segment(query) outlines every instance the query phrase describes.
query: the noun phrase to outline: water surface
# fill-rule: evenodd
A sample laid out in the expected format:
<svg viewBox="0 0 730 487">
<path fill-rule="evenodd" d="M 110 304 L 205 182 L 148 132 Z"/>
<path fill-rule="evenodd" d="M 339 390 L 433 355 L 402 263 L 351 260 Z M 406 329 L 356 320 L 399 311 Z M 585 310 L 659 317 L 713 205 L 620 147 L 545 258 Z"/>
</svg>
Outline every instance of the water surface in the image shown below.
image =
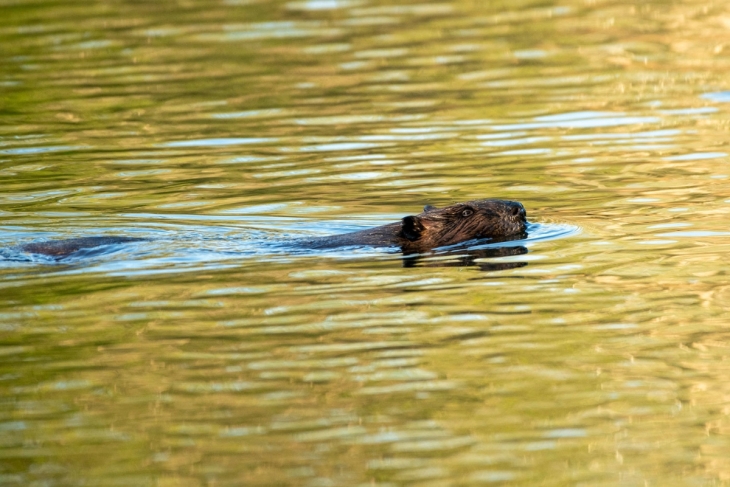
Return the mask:
<svg viewBox="0 0 730 487">
<path fill-rule="evenodd" d="M 0 247 L 0 482 L 4 485 L 552 485 L 723 485 L 729 482 L 728 360 L 726 253 L 730 248 L 727 133 L 729 9 L 718 2 L 511 1 L 387 2 L 376 0 L 200 1 L 170 4 L 129 2 L 6 2 L 0 27 Z M 435 254 L 410 265 L 396 252 L 371 249 L 301 253 L 281 244 L 297 238 L 357 230 L 419 212 L 424 204 L 442 205 L 489 196 L 521 201 L 529 211 L 530 234 L 516 255 L 479 258 L 466 267 L 449 254 Z M 29 241 L 92 235 L 125 235 L 151 239 L 59 262 L 8 259 L 9 248 Z"/>
</svg>

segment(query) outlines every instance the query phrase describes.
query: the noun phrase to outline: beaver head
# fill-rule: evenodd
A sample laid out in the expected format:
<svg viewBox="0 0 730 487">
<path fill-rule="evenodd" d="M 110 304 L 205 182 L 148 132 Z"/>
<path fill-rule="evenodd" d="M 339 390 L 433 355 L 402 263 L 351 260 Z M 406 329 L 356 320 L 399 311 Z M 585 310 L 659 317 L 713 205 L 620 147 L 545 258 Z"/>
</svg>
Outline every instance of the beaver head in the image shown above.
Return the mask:
<svg viewBox="0 0 730 487">
<path fill-rule="evenodd" d="M 469 201 L 442 208 L 426 206 L 423 213 L 413 216 L 408 216 L 402 219 L 401 230 L 398 236 L 402 250 L 407 253 L 422 252 L 433 248 L 455 244 L 477 238 L 501 239 L 512 236 L 517 238 L 526 231 L 526 213 L 522 204 L 510 201 L 490 199 Z"/>
</svg>

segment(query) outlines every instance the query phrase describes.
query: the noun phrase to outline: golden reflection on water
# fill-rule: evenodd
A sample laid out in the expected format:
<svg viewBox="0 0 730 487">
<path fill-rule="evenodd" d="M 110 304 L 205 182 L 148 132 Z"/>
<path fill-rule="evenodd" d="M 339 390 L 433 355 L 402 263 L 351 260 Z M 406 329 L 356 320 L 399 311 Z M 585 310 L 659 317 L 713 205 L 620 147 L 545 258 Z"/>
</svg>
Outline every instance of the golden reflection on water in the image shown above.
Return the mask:
<svg viewBox="0 0 730 487">
<path fill-rule="evenodd" d="M 38 238 L 118 233 L 151 238 L 150 242 L 63 264 L 0 261 L 0 483 L 10 485 L 335 485 L 608 484 L 725 484 L 730 477 L 727 462 L 726 258 L 730 193 L 726 163 L 727 44 L 730 13 L 723 3 L 655 1 L 632 5 L 612 1 L 390 3 L 353 0 L 270 2 L 231 0 L 156 4 L 11 4 L 0 30 L 0 111 L 0 240 L 3 248 Z M 528 254 L 477 261 L 528 263 L 496 272 L 444 265 L 453 257 L 426 258 L 411 268 L 396 254 L 365 250 L 317 255 L 287 248 L 288 239 L 375 226 L 420 211 L 423 205 L 497 196 L 522 201 L 543 237 L 524 241 Z"/>
</svg>

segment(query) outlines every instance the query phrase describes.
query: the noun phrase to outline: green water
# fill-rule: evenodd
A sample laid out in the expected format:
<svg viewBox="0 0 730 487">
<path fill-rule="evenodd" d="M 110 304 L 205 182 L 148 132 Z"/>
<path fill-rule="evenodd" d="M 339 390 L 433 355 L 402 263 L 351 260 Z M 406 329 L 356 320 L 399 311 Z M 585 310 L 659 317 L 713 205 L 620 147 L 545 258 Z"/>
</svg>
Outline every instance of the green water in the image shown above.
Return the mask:
<svg viewBox="0 0 730 487">
<path fill-rule="evenodd" d="M 0 1 L 0 248 L 0 412 L 0 485 L 45 486 L 423 485 L 730 485 L 730 287 L 725 266 L 730 249 L 728 145 L 730 6 L 718 1 L 625 2 L 596 0 L 401 2 L 379 0 L 203 1 L 170 2 Z M 523 255 L 479 260 L 483 263 L 526 263 L 494 272 L 455 264 L 445 256 L 426 257 L 409 267 L 398 253 L 369 249 L 308 253 L 287 248 L 287 239 L 354 230 L 387 223 L 431 205 L 489 197 L 521 201 L 533 226 Z M 16 245 L 40 239 L 123 234 L 151 239 L 58 263 L 7 252 Z"/>
</svg>

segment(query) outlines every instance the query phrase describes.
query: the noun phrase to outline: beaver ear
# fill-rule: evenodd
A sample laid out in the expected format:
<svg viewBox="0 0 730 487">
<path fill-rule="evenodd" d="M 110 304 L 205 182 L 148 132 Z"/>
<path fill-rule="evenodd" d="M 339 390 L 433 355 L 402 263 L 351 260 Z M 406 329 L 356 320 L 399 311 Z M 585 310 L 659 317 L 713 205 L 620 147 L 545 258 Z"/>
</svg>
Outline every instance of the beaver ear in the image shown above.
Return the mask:
<svg viewBox="0 0 730 487">
<path fill-rule="evenodd" d="M 437 209 L 435 206 L 431 205 L 425 205 L 423 211 L 426 213 Z"/>
<path fill-rule="evenodd" d="M 411 241 L 419 239 L 424 229 L 424 227 L 420 218 L 416 216 L 407 216 L 402 219 L 402 233 L 405 238 Z"/>
</svg>

